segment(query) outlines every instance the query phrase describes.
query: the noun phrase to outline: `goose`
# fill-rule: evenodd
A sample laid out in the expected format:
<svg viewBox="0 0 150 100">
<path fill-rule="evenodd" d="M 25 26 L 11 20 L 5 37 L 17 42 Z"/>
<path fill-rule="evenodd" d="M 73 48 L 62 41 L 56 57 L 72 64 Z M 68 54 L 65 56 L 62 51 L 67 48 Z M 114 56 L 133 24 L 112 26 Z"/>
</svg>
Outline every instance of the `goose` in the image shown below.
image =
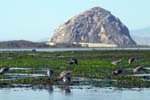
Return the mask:
<svg viewBox="0 0 150 100">
<path fill-rule="evenodd" d="M 110 64 L 116 65 L 120 63 L 121 63 L 121 59 L 114 61 Z"/>
<path fill-rule="evenodd" d="M 116 76 L 120 75 L 123 71 L 122 69 L 117 69 L 111 73 Z"/>
<path fill-rule="evenodd" d="M 78 65 L 78 60 L 74 58 L 70 59 L 70 61 L 68 63 L 68 64 L 73 65 L 74 64 Z"/>
<path fill-rule="evenodd" d="M 50 69 L 47 69 L 47 74 L 49 79 L 52 79 L 53 75 L 54 77 L 54 72 L 52 68 L 48 68 Z"/>
<path fill-rule="evenodd" d="M 136 59 L 132 57 L 132 58 L 129 59 L 128 62 L 130 64 Z"/>
<path fill-rule="evenodd" d="M 143 70 L 144 70 L 143 66 L 139 66 L 133 69 L 134 74 L 135 73 L 139 72 Z"/>
<path fill-rule="evenodd" d="M 72 71 L 70 70 L 65 70 L 61 72 L 59 78 L 57 79 L 62 79 L 66 76 L 70 76 L 72 73 Z"/>
<path fill-rule="evenodd" d="M 59 78 L 57 79 L 61 80 L 66 84 L 70 84 L 71 80 L 71 77 L 70 77 L 72 73 L 72 71 L 70 70 L 66 70 L 62 72 L 61 71 Z"/>
<path fill-rule="evenodd" d="M 9 72 L 7 71 L 11 68 L 7 67 L 2 67 L 0 70 L 0 74 L 5 74 L 3 73 Z"/>
<path fill-rule="evenodd" d="M 69 76 L 64 76 L 63 78 L 63 82 L 67 84 L 69 84 L 71 81 L 71 77 Z"/>
</svg>

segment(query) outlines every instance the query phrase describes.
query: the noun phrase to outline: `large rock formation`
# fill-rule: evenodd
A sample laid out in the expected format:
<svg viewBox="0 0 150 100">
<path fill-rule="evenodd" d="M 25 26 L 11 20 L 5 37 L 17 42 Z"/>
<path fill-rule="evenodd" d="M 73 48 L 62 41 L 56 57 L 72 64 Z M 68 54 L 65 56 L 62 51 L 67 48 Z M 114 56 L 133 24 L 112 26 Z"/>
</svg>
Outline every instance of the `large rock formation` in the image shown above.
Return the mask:
<svg viewBox="0 0 150 100">
<path fill-rule="evenodd" d="M 88 10 L 77 16 L 73 17 L 62 25 L 57 28 L 54 32 L 54 34 L 50 41 L 56 43 L 71 43 L 75 42 L 90 43 L 99 43 L 108 44 L 125 45 L 134 45 L 136 44 L 132 39 L 129 34 L 128 28 L 123 24 L 122 23 L 119 19 L 114 16 L 108 11 L 102 8 L 98 7 L 91 8 L 93 9 Z"/>
</svg>

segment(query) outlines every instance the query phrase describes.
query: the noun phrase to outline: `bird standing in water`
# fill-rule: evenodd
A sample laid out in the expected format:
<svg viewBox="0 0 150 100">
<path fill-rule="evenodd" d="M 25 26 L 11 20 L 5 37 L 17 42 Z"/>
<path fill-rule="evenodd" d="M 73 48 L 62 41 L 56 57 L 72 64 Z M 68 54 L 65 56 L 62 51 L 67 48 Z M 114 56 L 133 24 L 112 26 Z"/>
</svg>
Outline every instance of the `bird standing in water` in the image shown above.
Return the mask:
<svg viewBox="0 0 150 100">
<path fill-rule="evenodd" d="M 71 81 L 71 77 L 69 76 L 65 76 L 63 77 L 63 81 L 65 84 L 69 84 Z"/>
<path fill-rule="evenodd" d="M 48 79 L 51 80 L 53 78 L 54 74 L 54 72 L 52 68 L 51 68 L 47 69 L 47 71 Z"/>
<path fill-rule="evenodd" d="M 64 83 L 69 84 L 71 81 L 71 77 L 70 77 L 72 73 L 72 71 L 70 70 L 66 70 L 62 72 L 61 72 L 59 77 L 58 78 L 58 79 L 63 81 Z"/>
</svg>

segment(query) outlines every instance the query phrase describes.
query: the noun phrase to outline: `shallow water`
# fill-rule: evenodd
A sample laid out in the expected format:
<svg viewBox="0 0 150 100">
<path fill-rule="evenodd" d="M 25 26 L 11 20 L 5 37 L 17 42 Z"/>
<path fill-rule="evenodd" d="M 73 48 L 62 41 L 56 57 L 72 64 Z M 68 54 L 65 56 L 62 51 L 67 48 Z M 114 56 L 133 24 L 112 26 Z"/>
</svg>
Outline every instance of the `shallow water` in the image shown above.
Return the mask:
<svg viewBox="0 0 150 100">
<path fill-rule="evenodd" d="M 141 77 L 145 76 L 149 76 L 150 78 L 150 74 L 135 74 L 131 76 L 134 76 Z"/>
<path fill-rule="evenodd" d="M 150 94 L 149 96 L 150 91 L 149 87 L 147 90 L 146 88 L 142 89 L 137 89 L 139 88 L 133 89 L 128 89 L 110 88 L 100 88 L 89 86 L 74 86 L 70 87 L 70 91 L 72 92 L 64 92 L 64 90 L 63 89 L 58 87 L 59 86 L 53 86 L 53 89 L 47 90 L 43 89 L 39 90 L 34 90 L 30 88 L 6 88 L 0 89 L 0 96 L 1 100 L 149 100 L 150 98 Z"/>
<path fill-rule="evenodd" d="M 13 52 L 17 51 L 15 52 L 24 51 L 33 51 L 31 50 L 36 49 L 36 51 L 43 52 L 50 52 L 65 51 L 77 51 L 92 50 L 150 50 L 150 48 L 144 48 L 136 47 L 134 48 L 23 48 L 9 49 L 0 49 L 0 52 L 6 51 L 7 52 Z"/>
<path fill-rule="evenodd" d="M 19 67 L 10 67 L 10 70 L 30 70 L 31 68 Z"/>
<path fill-rule="evenodd" d="M 15 73 L 7 73 L 9 74 L 4 74 L 7 76 L 13 78 L 23 78 L 36 77 L 43 77 L 47 75 L 43 74 L 27 74 Z"/>
</svg>

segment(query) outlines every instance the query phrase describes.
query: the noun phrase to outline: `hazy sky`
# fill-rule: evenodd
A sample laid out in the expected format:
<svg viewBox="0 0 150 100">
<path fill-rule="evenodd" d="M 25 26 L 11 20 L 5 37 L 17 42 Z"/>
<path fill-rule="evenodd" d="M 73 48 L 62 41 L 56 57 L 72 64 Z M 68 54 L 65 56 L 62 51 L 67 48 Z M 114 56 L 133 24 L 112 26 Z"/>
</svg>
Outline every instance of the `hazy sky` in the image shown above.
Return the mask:
<svg viewBox="0 0 150 100">
<path fill-rule="evenodd" d="M 32 40 L 36 41 L 45 38 L 51 37 L 54 29 L 71 17 L 80 13 L 86 10 L 96 6 L 99 6 L 108 10 L 114 15 L 120 18 L 123 23 L 131 30 L 136 29 L 140 29 L 145 27 L 150 26 L 150 14 L 149 12 L 150 8 L 149 3 L 150 5 L 150 0 L 0 0 L 0 41 L 7 40 L 21 39 Z"/>
</svg>

